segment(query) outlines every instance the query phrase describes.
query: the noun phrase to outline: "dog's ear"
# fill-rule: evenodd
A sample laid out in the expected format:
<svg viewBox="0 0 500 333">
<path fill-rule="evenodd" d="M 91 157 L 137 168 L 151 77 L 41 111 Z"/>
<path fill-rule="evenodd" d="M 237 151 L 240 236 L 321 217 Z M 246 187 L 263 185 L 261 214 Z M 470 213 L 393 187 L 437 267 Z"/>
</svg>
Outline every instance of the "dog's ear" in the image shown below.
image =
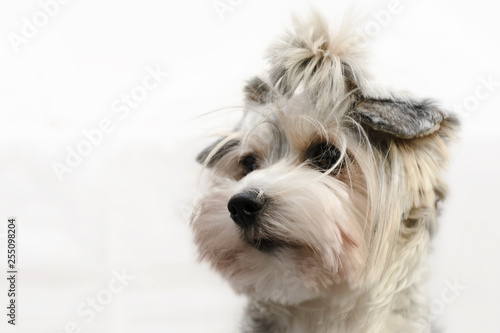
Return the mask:
<svg viewBox="0 0 500 333">
<path fill-rule="evenodd" d="M 216 162 L 217 162 L 230 151 L 235 148 L 239 145 L 239 140 L 228 140 L 228 142 L 226 138 L 218 140 L 204 149 L 197 155 L 196 160 L 198 163 L 206 165 L 208 167 L 213 167 Z"/>
<path fill-rule="evenodd" d="M 357 118 L 363 123 L 377 131 L 388 133 L 396 137 L 408 139 L 428 135 L 440 128 L 440 123 L 446 118 L 444 114 L 431 100 L 414 101 L 409 99 L 381 98 L 383 99 L 362 97 L 354 105 L 353 116 Z"/>
<path fill-rule="evenodd" d="M 267 103 L 273 100 L 273 95 L 271 87 L 259 77 L 255 77 L 249 80 L 244 88 L 245 98 L 246 103 L 252 103 L 263 104 Z"/>
</svg>

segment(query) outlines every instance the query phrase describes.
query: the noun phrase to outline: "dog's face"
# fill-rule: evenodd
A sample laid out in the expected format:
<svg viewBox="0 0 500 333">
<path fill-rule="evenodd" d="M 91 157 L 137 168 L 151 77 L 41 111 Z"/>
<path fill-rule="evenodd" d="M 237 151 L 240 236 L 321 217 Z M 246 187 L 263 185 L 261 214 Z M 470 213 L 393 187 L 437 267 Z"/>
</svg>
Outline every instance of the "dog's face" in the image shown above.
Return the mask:
<svg viewBox="0 0 500 333">
<path fill-rule="evenodd" d="M 192 222 L 195 239 L 201 258 L 210 262 L 231 284 L 235 290 L 261 300 L 270 300 L 286 304 L 295 304 L 314 298 L 340 286 L 360 288 L 378 282 L 391 264 L 413 240 L 427 239 L 434 223 L 437 201 L 442 196 L 443 186 L 439 179 L 440 167 L 435 160 L 445 159 L 445 146 L 452 129 L 439 110 L 426 101 L 417 102 L 406 99 L 366 97 L 363 91 L 362 71 L 356 62 L 349 63 L 335 54 L 294 55 L 279 49 L 272 54 L 273 65 L 268 80 L 254 79 L 246 87 L 245 115 L 235 131 L 228 133 L 198 156 L 198 161 L 210 170 L 211 180 L 193 215 Z M 333 76 L 323 75 L 315 57 L 321 57 L 323 66 L 327 66 L 325 59 L 333 58 L 331 66 L 345 66 L 343 71 L 325 71 Z M 317 79 L 317 75 L 333 82 L 335 87 L 325 92 L 325 86 L 333 86 Z M 305 73 L 298 81 L 290 73 L 298 75 L 291 62 Z M 305 48 L 298 33 L 294 38 L 300 48 Z M 312 62 L 316 71 L 306 69 Z M 294 63 L 289 57 L 299 57 Z M 306 87 L 299 93 L 299 85 Z"/>
<path fill-rule="evenodd" d="M 196 241 L 204 257 L 208 259 L 233 282 L 236 289 L 242 292 L 294 302 L 309 298 L 323 287 L 346 279 L 359 273 L 364 250 L 363 227 L 367 211 L 367 193 L 359 167 L 351 155 L 366 154 L 348 140 L 339 124 L 322 124 L 306 115 L 304 105 L 296 105 L 295 110 L 277 111 L 271 105 L 268 109 L 257 106 L 248 112 L 248 125 L 233 133 L 200 155 L 200 161 L 204 161 L 212 168 L 214 176 L 210 191 L 200 204 L 194 223 Z"/>
</svg>

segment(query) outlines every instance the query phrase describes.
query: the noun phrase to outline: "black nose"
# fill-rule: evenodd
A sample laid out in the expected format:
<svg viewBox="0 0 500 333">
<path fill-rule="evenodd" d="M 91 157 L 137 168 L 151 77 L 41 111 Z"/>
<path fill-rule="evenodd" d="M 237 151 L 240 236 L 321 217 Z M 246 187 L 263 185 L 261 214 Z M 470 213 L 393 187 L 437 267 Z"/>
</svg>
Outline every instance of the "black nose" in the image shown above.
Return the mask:
<svg viewBox="0 0 500 333">
<path fill-rule="evenodd" d="M 243 228 L 248 227 L 255 223 L 257 218 L 259 214 L 263 208 L 265 203 L 265 198 L 261 195 L 259 196 L 257 191 L 244 191 L 236 194 L 229 200 L 228 205 L 228 209 L 234 222 Z"/>
</svg>

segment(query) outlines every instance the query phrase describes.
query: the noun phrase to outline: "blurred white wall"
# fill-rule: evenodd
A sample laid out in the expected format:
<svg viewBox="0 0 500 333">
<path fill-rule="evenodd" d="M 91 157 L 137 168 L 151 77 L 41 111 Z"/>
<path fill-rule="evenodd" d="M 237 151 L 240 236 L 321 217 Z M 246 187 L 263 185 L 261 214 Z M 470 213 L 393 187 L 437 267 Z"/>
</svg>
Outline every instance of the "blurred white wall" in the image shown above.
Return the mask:
<svg viewBox="0 0 500 333">
<path fill-rule="evenodd" d="M 0 3 L 0 226 L 0 278 L 6 272 L 6 219 L 16 215 L 19 225 L 18 325 L 14 328 L 6 324 L 5 310 L 0 310 L 0 332 L 71 332 L 73 325 L 84 332 L 235 332 L 245 300 L 234 295 L 225 282 L 203 264 L 197 264 L 186 213 L 192 199 L 200 169 L 193 158 L 210 139 L 206 137 L 226 128 L 239 115 L 236 109 L 222 109 L 241 105 L 243 81 L 263 71 L 262 55 L 269 43 L 287 28 L 291 10 L 302 12 L 313 3 L 334 21 L 347 7 L 347 1 L 231 1 L 89 0 L 84 1 L 28 0 Z M 400 90 L 409 90 L 418 95 L 437 98 L 450 110 L 462 110 L 463 130 L 449 172 L 450 192 L 431 260 L 431 289 L 435 313 L 446 333 L 500 332 L 500 219 L 497 215 L 500 183 L 499 130 L 500 60 L 498 9 L 490 0 L 357 1 L 355 6 L 380 26 L 372 45 L 371 68 L 380 82 Z M 65 164 L 68 152 L 79 147 L 89 154 L 59 180 L 54 170 L 54 162 Z M 452 302 L 442 302 L 442 294 L 451 282 L 465 287 Z M 130 277 L 115 294 L 109 289 L 123 269 Z M 144 97 L 137 105 L 125 108 L 124 93 Z M 0 304 L 7 304 L 6 279 L 0 279 Z M 83 131 L 94 133 L 95 145 L 85 147 Z M 398 12 L 388 17 L 379 13 L 395 5 Z M 215 8 L 222 3 L 233 7 L 220 15 Z M 92 308 L 92 298 L 104 300 L 106 304 Z M 94 130 L 100 126 L 110 132 L 99 137 Z M 151 71 L 157 71 L 157 81 L 146 79 Z M 45 21 L 42 7 L 52 14 Z M 145 79 L 149 90 L 141 88 Z"/>
</svg>

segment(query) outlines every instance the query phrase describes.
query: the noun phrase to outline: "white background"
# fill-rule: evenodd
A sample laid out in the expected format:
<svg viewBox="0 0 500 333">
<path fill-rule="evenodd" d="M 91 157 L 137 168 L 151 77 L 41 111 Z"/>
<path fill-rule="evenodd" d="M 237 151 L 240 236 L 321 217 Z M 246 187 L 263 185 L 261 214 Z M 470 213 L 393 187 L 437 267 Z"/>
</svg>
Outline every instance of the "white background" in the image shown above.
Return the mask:
<svg viewBox="0 0 500 333">
<path fill-rule="evenodd" d="M 0 272 L 0 332 L 64 332 L 66 325 L 74 321 L 83 332 L 236 332 L 245 299 L 235 296 L 224 281 L 202 264 L 197 264 L 186 216 L 201 168 L 193 161 L 197 153 L 208 141 L 207 136 L 227 127 L 228 120 L 237 117 L 236 111 L 222 107 L 241 106 L 243 81 L 264 70 L 262 56 L 267 46 L 288 26 L 291 9 L 303 13 L 313 1 L 231 1 L 233 9 L 219 16 L 212 0 L 182 1 L 72 0 L 66 4 L 16 52 L 8 36 L 21 35 L 23 22 L 42 10 L 38 1 L 2 1 L 0 8 L 0 216 L 0 271 L 6 272 L 6 218 L 16 215 L 19 225 L 18 325 L 14 328 L 6 324 L 7 283 Z M 449 173 L 450 191 L 431 259 L 431 297 L 444 333 L 500 333 L 500 206 L 499 109 L 500 86 L 481 88 L 481 78 L 500 82 L 498 33 L 500 26 L 496 5 L 487 0 L 465 1 L 400 0 L 397 13 L 381 23 L 371 47 L 370 67 L 382 84 L 440 100 L 446 108 L 457 111 L 465 103 L 469 111 L 462 113 L 461 142 L 456 146 Z M 60 183 L 52 167 L 53 162 L 65 163 L 67 147 L 73 148 L 86 139 L 80 131 L 95 129 L 103 118 L 112 118 L 114 128 Z M 141 83 L 149 68 L 158 67 L 170 74 L 123 120 L 112 112 L 113 103 Z M 77 308 L 95 296 L 104 295 L 115 269 L 136 277 L 93 318 L 77 315 Z M 389 1 L 358 1 L 355 7 L 368 16 L 368 22 L 376 22 L 377 13 L 390 7 Z M 341 16 L 346 3 L 313 2 L 332 21 Z M 451 301 L 443 302 L 442 295 L 450 296 L 447 285 L 455 282 L 466 288 Z M 477 88 L 483 95 L 475 98 Z"/>
</svg>

